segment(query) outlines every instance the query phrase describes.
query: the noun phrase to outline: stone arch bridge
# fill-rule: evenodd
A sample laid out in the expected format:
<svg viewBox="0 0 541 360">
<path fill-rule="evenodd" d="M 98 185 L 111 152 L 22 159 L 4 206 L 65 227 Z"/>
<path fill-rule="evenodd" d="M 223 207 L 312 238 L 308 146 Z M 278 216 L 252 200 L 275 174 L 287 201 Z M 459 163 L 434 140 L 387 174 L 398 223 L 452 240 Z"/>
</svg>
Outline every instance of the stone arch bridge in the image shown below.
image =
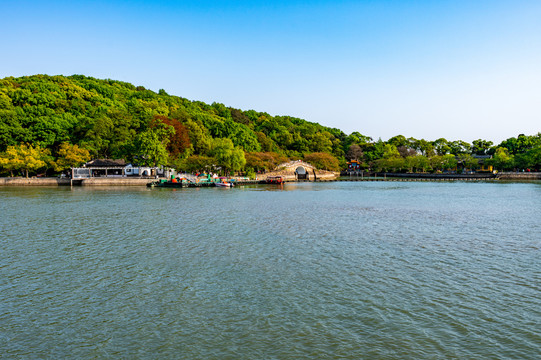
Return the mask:
<svg viewBox="0 0 541 360">
<path fill-rule="evenodd" d="M 306 181 L 329 180 L 335 180 L 339 175 L 339 173 L 325 170 L 320 170 L 308 163 L 300 160 L 296 160 L 280 164 L 271 172 L 263 174 L 264 175 L 257 178 L 263 179 L 270 176 L 282 176 L 285 181 Z"/>
</svg>

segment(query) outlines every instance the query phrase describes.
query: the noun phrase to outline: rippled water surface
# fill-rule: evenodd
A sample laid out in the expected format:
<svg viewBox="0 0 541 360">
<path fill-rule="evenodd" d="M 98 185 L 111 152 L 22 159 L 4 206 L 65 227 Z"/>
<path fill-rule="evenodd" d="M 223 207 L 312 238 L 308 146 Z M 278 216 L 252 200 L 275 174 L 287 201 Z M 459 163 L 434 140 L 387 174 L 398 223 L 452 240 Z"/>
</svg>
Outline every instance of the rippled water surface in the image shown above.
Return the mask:
<svg viewBox="0 0 541 360">
<path fill-rule="evenodd" d="M 540 359 L 541 351 L 541 184 L 359 182 L 286 184 L 280 187 L 251 187 L 228 189 L 64 188 L 0 188 L 0 358 L 164 358 L 209 359 L 281 359 L 304 358 L 337 359 Z"/>
</svg>

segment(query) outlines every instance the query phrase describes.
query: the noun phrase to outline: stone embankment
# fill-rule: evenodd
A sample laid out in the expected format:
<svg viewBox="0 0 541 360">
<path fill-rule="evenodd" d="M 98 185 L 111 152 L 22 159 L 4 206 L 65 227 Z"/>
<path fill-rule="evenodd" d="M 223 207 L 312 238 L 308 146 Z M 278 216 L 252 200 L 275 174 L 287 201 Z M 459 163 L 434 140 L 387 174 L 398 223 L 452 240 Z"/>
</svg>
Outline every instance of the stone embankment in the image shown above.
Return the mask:
<svg viewBox="0 0 541 360">
<path fill-rule="evenodd" d="M 501 172 L 496 174 L 490 173 L 453 174 L 440 174 L 418 173 L 374 173 L 342 174 L 340 180 L 349 181 L 360 181 L 364 180 L 369 181 L 386 179 L 390 180 L 394 179 L 415 181 L 419 180 L 434 181 L 438 180 L 451 181 L 499 181 L 534 181 L 541 180 L 541 172 Z"/>
<path fill-rule="evenodd" d="M 114 177 L 106 178 L 100 178 L 74 179 L 73 182 L 68 178 L 26 178 L 16 177 L 12 178 L 8 177 L 9 178 L 0 178 L 0 186 L 68 186 L 72 185 L 81 186 L 144 186 L 152 180 L 151 178 L 112 178 Z"/>
<path fill-rule="evenodd" d="M 296 181 L 300 180 L 307 181 L 326 181 L 335 180 L 339 177 L 340 173 L 336 172 L 317 169 L 312 165 L 300 160 L 292 161 L 278 165 L 274 171 L 256 176 L 259 180 L 263 180 L 271 176 L 282 176 L 285 181 Z M 307 174 L 303 177 L 299 175 L 299 170 L 302 170 L 301 174 Z"/>
<path fill-rule="evenodd" d="M 70 179 L 62 178 L 34 178 L 12 177 L 8 177 L 6 178 L 0 178 L 0 186 L 54 186 L 65 185 L 70 186 Z"/>
<path fill-rule="evenodd" d="M 502 172 L 497 174 L 497 178 L 501 180 L 513 180 L 518 181 L 525 180 L 523 181 L 534 180 L 541 180 L 541 172 Z"/>
<path fill-rule="evenodd" d="M 310 176 L 308 181 L 314 181 L 359 180 L 394 179 L 400 178 L 405 179 L 442 180 L 486 180 L 519 181 L 541 181 L 541 172 L 522 172 L 518 173 L 514 172 L 499 173 L 495 176 L 488 175 L 484 177 L 477 175 L 447 176 L 428 174 L 393 174 L 387 173 L 371 178 L 370 176 L 362 177 L 357 176 L 338 179 L 339 173 L 329 171 L 317 170 L 314 177 L 314 172 L 309 173 Z M 74 179 L 73 182 L 68 178 L 37 178 L 7 177 L 5 178 L 0 178 L 0 186 L 108 186 L 145 186 L 150 182 L 156 179 L 153 178 L 134 178 L 100 177 L 81 179 Z M 258 180 L 263 180 L 270 176 L 283 176 L 284 181 L 297 181 L 295 174 L 291 174 L 291 171 L 283 170 L 258 175 Z"/>
<path fill-rule="evenodd" d="M 339 172 L 326 171 L 322 170 L 318 170 L 314 172 L 312 171 L 308 173 L 308 181 L 326 181 L 337 180 L 339 176 Z M 268 177 L 277 176 L 282 176 L 285 182 L 291 182 L 298 181 L 296 175 L 290 171 L 286 170 L 279 171 L 275 171 L 257 175 L 257 180 L 264 180 Z"/>
</svg>

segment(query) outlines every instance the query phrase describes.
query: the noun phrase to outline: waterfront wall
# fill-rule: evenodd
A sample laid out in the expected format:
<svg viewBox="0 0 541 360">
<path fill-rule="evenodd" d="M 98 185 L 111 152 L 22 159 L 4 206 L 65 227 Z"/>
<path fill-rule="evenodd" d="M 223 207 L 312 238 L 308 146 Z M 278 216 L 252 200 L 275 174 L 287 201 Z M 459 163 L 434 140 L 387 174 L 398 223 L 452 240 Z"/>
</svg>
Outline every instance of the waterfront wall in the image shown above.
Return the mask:
<svg viewBox="0 0 541 360">
<path fill-rule="evenodd" d="M 501 172 L 496 174 L 490 173 L 453 174 L 442 174 L 420 173 L 364 173 L 364 177 L 361 173 L 342 175 L 342 179 L 358 179 L 374 177 L 384 178 L 411 179 L 440 180 L 493 180 L 526 181 L 530 181 L 541 180 L 541 172 Z"/>
<path fill-rule="evenodd" d="M 5 178 L 0 178 L 0 186 L 56 186 L 65 185 L 70 186 L 70 179 L 62 178 L 33 178 L 11 177 Z"/>
<path fill-rule="evenodd" d="M 73 185 L 82 186 L 145 186 L 154 179 L 148 178 L 97 178 L 79 179 L 73 179 Z M 9 178 L 0 178 L 0 186 L 71 186 L 71 179 L 67 178 L 26 178 L 16 177 L 12 178 L 8 177 Z"/>
<path fill-rule="evenodd" d="M 300 160 L 296 160 L 292 161 L 278 165 L 274 171 L 259 175 L 257 176 L 258 180 L 263 180 L 270 176 L 279 176 L 283 177 L 284 181 L 290 182 L 291 181 L 297 181 L 297 177 L 296 175 L 297 169 L 302 168 L 304 169 L 308 176 L 308 181 L 316 181 L 320 180 L 325 181 L 335 180 L 339 177 L 340 173 L 331 171 L 324 170 L 320 170 L 316 168 L 312 165 Z"/>
<path fill-rule="evenodd" d="M 315 177 L 313 171 L 308 172 L 309 177 L 308 181 L 326 181 L 337 180 L 339 176 L 338 172 L 327 171 L 323 170 L 315 170 Z M 275 171 L 263 174 L 259 174 L 257 177 L 258 180 L 264 180 L 268 177 L 277 176 L 282 176 L 285 182 L 292 182 L 297 181 L 295 174 L 290 171 L 286 170 L 281 170 L 279 171 Z"/>
<path fill-rule="evenodd" d="M 513 172 L 502 172 L 497 174 L 497 177 L 501 180 L 541 180 L 541 172 L 519 172 L 521 173 Z"/>
<path fill-rule="evenodd" d="M 433 179 L 466 180 L 489 180 L 497 178 L 493 173 L 482 173 L 460 174 L 444 174 L 422 173 L 376 173 L 373 175 L 379 177 L 400 178 L 423 179 Z"/>
<path fill-rule="evenodd" d="M 381 178 L 424 179 L 429 180 L 481 180 L 526 181 L 532 181 L 541 180 L 541 172 L 526 172 L 522 173 L 500 173 L 495 176 L 491 174 L 485 174 L 481 178 L 479 174 L 459 175 L 411 174 L 394 174 L 388 173 L 376 174 Z M 144 186 L 156 179 L 150 178 L 115 178 L 95 177 L 97 178 L 79 179 L 74 179 L 73 186 Z M 68 178 L 37 178 L 7 177 L 5 178 L 0 178 L 0 186 L 70 186 L 72 181 Z M 315 180 L 312 172 L 309 181 L 336 181 L 339 174 L 335 172 L 325 171 L 317 171 Z M 279 175 L 283 176 L 285 181 L 296 181 L 295 176 L 283 171 L 279 171 L 258 176 L 258 180 L 263 180 L 268 176 L 272 176 Z M 341 178 L 342 180 L 363 179 L 359 176 L 349 176 Z M 370 176 L 365 175 L 365 179 L 369 180 Z"/>
<path fill-rule="evenodd" d="M 83 179 L 78 179 L 82 181 L 80 185 L 85 186 L 145 186 L 156 179 L 144 178 L 108 178 L 102 177 L 104 178 L 93 177 L 95 178 Z M 78 180 L 74 180 L 74 182 Z"/>
</svg>

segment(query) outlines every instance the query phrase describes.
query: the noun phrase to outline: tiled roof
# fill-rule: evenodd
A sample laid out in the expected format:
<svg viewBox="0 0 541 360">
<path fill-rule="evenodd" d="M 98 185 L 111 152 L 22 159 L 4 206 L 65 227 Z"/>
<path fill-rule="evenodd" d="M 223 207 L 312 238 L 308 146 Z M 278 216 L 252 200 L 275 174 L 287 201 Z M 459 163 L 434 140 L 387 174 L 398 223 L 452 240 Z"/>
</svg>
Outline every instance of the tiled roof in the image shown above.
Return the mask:
<svg viewBox="0 0 541 360">
<path fill-rule="evenodd" d="M 118 159 L 120 160 L 104 159 L 94 159 L 96 160 L 92 160 L 85 164 L 85 167 L 122 167 L 126 166 L 126 162 L 124 160 Z"/>
</svg>

